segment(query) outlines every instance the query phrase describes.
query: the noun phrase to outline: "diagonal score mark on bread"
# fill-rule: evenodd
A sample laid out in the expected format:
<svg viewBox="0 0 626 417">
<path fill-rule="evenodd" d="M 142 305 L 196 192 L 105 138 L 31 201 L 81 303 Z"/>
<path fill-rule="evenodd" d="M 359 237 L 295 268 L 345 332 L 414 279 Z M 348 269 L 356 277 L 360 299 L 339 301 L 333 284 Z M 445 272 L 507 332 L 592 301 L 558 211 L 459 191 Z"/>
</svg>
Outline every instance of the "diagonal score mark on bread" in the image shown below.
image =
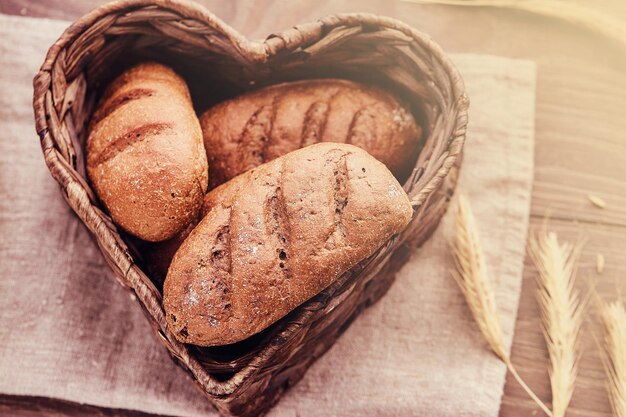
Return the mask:
<svg viewBox="0 0 626 417">
<path fill-rule="evenodd" d="M 163 133 L 167 130 L 172 130 L 173 128 L 172 124 L 166 123 L 151 123 L 136 128 L 121 136 L 119 136 L 113 139 L 110 144 L 99 153 L 90 155 L 91 163 L 96 166 L 104 163 L 127 149 L 138 142 L 147 140 L 155 136 Z"/>
</svg>

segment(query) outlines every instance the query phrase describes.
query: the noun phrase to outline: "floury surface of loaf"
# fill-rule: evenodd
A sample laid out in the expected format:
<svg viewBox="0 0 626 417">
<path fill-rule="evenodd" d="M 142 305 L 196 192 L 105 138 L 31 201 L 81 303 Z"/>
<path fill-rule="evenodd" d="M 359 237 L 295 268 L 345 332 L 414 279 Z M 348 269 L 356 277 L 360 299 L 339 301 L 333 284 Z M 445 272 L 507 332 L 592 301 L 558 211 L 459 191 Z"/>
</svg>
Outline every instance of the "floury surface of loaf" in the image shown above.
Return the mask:
<svg viewBox="0 0 626 417">
<path fill-rule="evenodd" d="M 204 346 L 223 345 L 238 342 L 261 331 L 328 286 L 347 270 L 373 253 L 391 236 L 404 228 L 412 218 L 413 210 L 406 193 L 386 167 L 360 148 L 345 144 L 323 143 L 298 150 L 260 166 L 237 177 L 206 195 L 203 208 L 205 216 L 183 243 L 175 255 L 164 285 L 164 302 L 168 325 L 179 341 Z"/>
<path fill-rule="evenodd" d="M 109 85 L 99 103 L 90 123 L 87 145 L 87 170 L 91 183 L 116 224 L 131 234 L 147 241 L 162 241 L 172 237 L 184 229 L 198 215 L 208 184 L 208 168 L 199 122 L 195 114 L 187 86 L 183 79 L 168 67 L 155 63 L 142 63 L 124 72 Z"/>
<path fill-rule="evenodd" d="M 405 180 L 413 168 L 419 148 L 422 131 L 405 104 L 387 91 L 374 87 L 340 79 L 317 79 L 283 83 L 251 92 L 220 103 L 206 111 L 200 118 L 207 155 L 211 169 L 210 187 L 215 187 L 244 172 L 287 153 L 320 142 L 348 143 L 362 148 L 375 158 L 385 164 L 400 181 Z"/>
</svg>

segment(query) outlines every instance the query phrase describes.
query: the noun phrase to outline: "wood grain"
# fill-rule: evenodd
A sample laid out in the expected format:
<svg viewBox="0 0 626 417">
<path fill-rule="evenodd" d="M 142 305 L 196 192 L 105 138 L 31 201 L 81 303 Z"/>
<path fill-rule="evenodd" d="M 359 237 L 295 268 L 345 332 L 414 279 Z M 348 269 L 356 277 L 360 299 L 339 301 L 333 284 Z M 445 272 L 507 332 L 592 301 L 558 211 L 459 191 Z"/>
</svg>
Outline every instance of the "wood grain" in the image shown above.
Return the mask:
<svg viewBox="0 0 626 417">
<path fill-rule="evenodd" d="M 61 417 L 65 416 L 80 417 L 166 417 L 159 415 L 151 414 L 130 410 L 105 408 L 45 397 L 19 396 L 2 394 L 0 397 L 0 415 L 4 415 L 14 417 L 27 417 L 34 416 Z"/>
<path fill-rule="evenodd" d="M 330 13 L 350 11 L 366 11 L 397 17 L 428 33 L 448 51 L 482 53 L 534 60 L 538 66 L 535 172 L 531 224 L 538 228 L 547 214 L 551 217 L 550 226 L 563 239 L 587 238 L 580 265 L 579 277 L 592 279 L 603 296 L 612 297 L 620 285 L 623 292 L 626 273 L 626 107 L 626 53 L 617 43 L 570 24 L 518 11 L 486 8 L 464 8 L 419 5 L 379 0 L 350 0 L 311 2 L 287 2 L 276 0 L 226 2 L 215 0 L 201 0 L 203 4 L 247 36 L 262 37 L 271 29 L 277 30 Z M 546 367 L 547 355 L 539 328 L 538 308 L 534 300 L 534 267 L 527 259 L 513 350 L 513 361 L 529 384 L 546 402 L 550 400 Z M 610 416 L 610 411 L 604 385 L 604 374 L 591 333 L 595 325 L 590 321 L 585 332 L 584 352 L 579 379 L 568 416 Z M 98 0 L 2 0 L 0 9 L 3 13 L 73 20 L 102 2 Z M 500 416 L 538 415 L 538 410 L 514 381 L 508 378 Z M 617 18 L 626 19 L 626 3 L 619 0 L 588 2 L 577 2 L 606 12 Z M 587 200 L 587 193 L 596 195 L 608 202 L 605 209 L 596 208 Z M 595 271 L 595 255 L 603 252 L 607 266 L 600 276 Z M 259 9 L 267 14 L 258 20 Z"/>
</svg>

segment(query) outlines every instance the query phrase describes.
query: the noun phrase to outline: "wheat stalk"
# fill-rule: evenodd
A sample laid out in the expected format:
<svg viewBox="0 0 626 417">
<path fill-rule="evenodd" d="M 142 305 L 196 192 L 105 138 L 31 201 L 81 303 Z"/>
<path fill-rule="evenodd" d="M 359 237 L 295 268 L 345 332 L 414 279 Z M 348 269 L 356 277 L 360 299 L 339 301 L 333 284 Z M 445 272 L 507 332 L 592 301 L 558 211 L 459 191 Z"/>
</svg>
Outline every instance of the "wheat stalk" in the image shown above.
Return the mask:
<svg viewBox="0 0 626 417">
<path fill-rule="evenodd" d="M 613 411 L 614 417 L 626 417 L 626 311 L 622 302 L 617 301 L 610 303 L 600 302 L 600 317 L 603 329 L 603 337 L 600 343 L 603 349 L 602 359 L 608 377 L 607 386 L 610 400 Z"/>
<path fill-rule="evenodd" d="M 468 200 L 460 194 L 455 221 L 455 237 L 451 245 L 452 252 L 456 267 L 452 274 L 463 294 L 473 317 L 490 348 L 499 359 L 503 361 L 513 376 L 527 393 L 548 416 L 552 415 L 550 411 L 528 386 L 518 374 L 504 345 L 504 339 L 494 295 L 486 269 L 486 265 L 475 222 Z"/>
<path fill-rule="evenodd" d="M 612 39 L 626 46 L 626 26 L 620 21 L 604 13 L 588 7 L 567 1 L 555 0 L 401 0 L 406 2 L 428 4 L 436 4 L 460 6 L 489 7 L 495 7 L 516 9 L 552 18 L 557 18 L 573 24 L 580 25 L 592 31 Z"/>
<path fill-rule="evenodd" d="M 587 301 L 581 301 L 579 293 L 574 286 L 574 279 L 576 263 L 580 253 L 581 245 L 572 245 L 568 243 L 560 244 L 556 234 L 543 231 L 538 236 L 531 239 L 529 247 L 530 254 L 538 270 L 537 283 L 537 298 L 541 313 L 542 328 L 547 346 L 550 360 L 549 370 L 552 394 L 552 412 L 555 417 L 563 417 L 572 397 L 579 361 L 579 337 L 583 319 L 583 312 Z"/>
</svg>

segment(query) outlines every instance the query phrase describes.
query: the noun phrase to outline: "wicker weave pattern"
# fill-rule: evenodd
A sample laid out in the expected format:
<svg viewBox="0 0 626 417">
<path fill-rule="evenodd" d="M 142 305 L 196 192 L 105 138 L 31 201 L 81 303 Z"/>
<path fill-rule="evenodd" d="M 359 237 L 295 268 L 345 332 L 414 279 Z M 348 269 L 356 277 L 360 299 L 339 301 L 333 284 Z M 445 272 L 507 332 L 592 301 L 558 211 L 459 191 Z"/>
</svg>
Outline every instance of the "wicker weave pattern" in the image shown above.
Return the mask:
<svg viewBox="0 0 626 417">
<path fill-rule="evenodd" d="M 179 364 L 190 373 L 200 388 L 224 415 L 247 416 L 262 413 L 278 400 L 284 389 L 298 381 L 312 362 L 324 353 L 362 309 L 382 296 L 392 283 L 395 272 L 407 257 L 410 248 L 420 245 L 434 229 L 445 210 L 454 186 L 465 136 L 468 102 L 460 76 L 437 45 L 426 36 L 397 20 L 366 14 L 347 14 L 331 16 L 269 36 L 264 42 L 250 42 L 199 5 L 183 1 L 161 0 L 124 0 L 102 6 L 75 22 L 50 49 L 34 83 L 35 122 L 46 162 L 69 204 L 93 234 L 119 282 L 135 294 L 155 332 Z M 87 123 L 99 90 L 112 76 L 117 63 L 163 55 L 182 65 L 194 94 L 193 79 L 200 85 L 213 77 L 229 87 L 222 95 L 284 80 L 328 75 L 378 83 L 399 93 L 412 103 L 416 117 L 426 125 L 428 136 L 412 175 L 404 186 L 415 208 L 414 218 L 402 233 L 393 237 L 371 257 L 346 273 L 330 287 L 301 306 L 274 326 L 268 336 L 237 356 L 224 359 L 214 352 L 180 344 L 167 329 L 159 290 L 134 262 L 131 252 L 108 215 L 104 212 L 86 180 L 83 154 Z"/>
</svg>

